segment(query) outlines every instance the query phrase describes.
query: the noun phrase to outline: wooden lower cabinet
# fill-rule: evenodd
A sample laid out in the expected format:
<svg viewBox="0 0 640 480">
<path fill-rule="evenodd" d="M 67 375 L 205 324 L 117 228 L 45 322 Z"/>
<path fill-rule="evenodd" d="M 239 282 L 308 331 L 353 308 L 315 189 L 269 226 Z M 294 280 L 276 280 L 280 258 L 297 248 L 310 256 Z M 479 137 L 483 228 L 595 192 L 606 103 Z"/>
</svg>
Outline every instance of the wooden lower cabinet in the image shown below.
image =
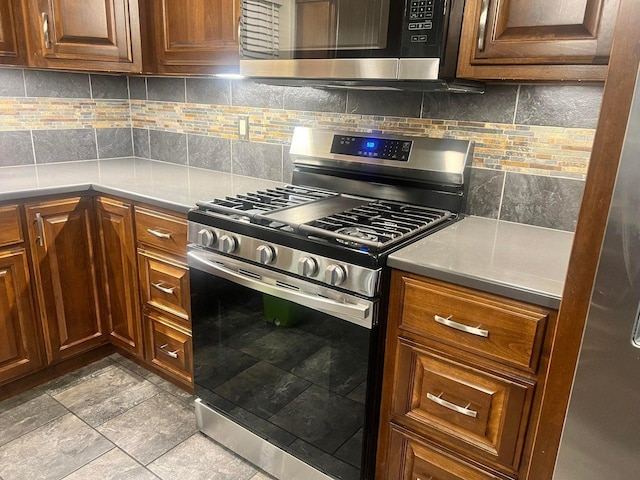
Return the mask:
<svg viewBox="0 0 640 480">
<path fill-rule="evenodd" d="M 105 197 L 97 197 L 95 202 L 99 249 L 98 259 L 101 285 L 101 299 L 102 313 L 107 323 L 110 340 L 113 344 L 140 358 L 143 356 L 142 325 L 140 314 L 140 305 L 138 293 L 138 283 L 133 204 L 119 200 Z"/>
<path fill-rule="evenodd" d="M 42 339 L 33 309 L 26 250 L 22 248 L 0 250 L 0 385 L 25 375 L 43 366 Z"/>
<path fill-rule="evenodd" d="M 64 360 L 96 347 L 108 341 L 99 305 L 98 286 L 98 277 L 95 264 L 93 203 L 91 197 L 74 197 L 28 204 L 25 208 L 28 226 L 29 243 L 35 276 L 34 283 L 44 334 L 48 363 Z"/>
<path fill-rule="evenodd" d="M 501 478 L 489 472 L 483 470 L 415 438 L 407 436 L 397 429 L 392 428 L 389 445 L 390 455 L 389 475 L 385 478 L 396 480 L 498 480 Z"/>
<path fill-rule="evenodd" d="M 392 271 L 392 277 L 387 328 L 376 476 L 377 480 L 417 479 L 458 480 L 526 480 L 533 439 L 539 417 L 540 392 L 544 389 L 553 329 L 557 312 L 545 308 L 399 271 Z"/>
<path fill-rule="evenodd" d="M 145 316 L 146 360 L 150 363 L 159 368 L 177 380 L 189 386 L 193 384 L 193 357 L 191 335 L 190 330 L 184 326 L 174 322 L 170 317 L 155 311 L 149 311 Z"/>
</svg>

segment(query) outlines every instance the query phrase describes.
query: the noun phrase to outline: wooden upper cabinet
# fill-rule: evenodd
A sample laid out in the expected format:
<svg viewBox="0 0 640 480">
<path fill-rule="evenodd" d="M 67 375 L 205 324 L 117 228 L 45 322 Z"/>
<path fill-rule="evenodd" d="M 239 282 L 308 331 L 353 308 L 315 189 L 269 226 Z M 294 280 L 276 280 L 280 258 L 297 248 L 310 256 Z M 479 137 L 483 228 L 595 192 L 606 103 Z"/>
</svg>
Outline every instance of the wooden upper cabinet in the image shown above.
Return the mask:
<svg viewBox="0 0 640 480">
<path fill-rule="evenodd" d="M 34 280 L 41 317 L 44 328 L 48 359 L 49 363 L 68 358 L 93 348 L 107 341 L 98 303 L 98 280 L 94 263 L 94 248 L 93 211 L 91 198 L 74 197 L 25 205 L 29 240 L 35 276 Z"/>
<path fill-rule="evenodd" d="M 31 44 L 30 65 L 54 68 L 96 71 L 140 72 L 142 68 L 138 0 L 23 0 L 27 5 L 28 28 Z"/>
<path fill-rule="evenodd" d="M 239 54 L 238 49 L 238 25 L 240 13 L 240 0 L 154 0 L 153 6 L 154 14 L 155 44 L 157 65 L 157 73 L 234 73 L 238 71 Z"/>
<path fill-rule="evenodd" d="M 619 0 L 541 0 L 533 2 L 528 0 L 466 0 L 457 75 L 462 78 L 524 80 L 572 80 L 601 81 L 605 79 Z"/>
<path fill-rule="evenodd" d="M 26 42 L 23 21 L 22 8 L 19 0 L 0 0 L 0 64 L 9 65 L 22 65 L 26 64 Z"/>
<path fill-rule="evenodd" d="M 142 333 L 142 324 L 140 314 L 136 261 L 136 251 L 133 214 L 133 206 L 128 203 L 104 197 L 95 199 L 98 228 L 99 254 L 98 258 L 102 289 L 102 312 L 107 322 L 112 343 L 141 358 L 143 354 Z"/>
</svg>

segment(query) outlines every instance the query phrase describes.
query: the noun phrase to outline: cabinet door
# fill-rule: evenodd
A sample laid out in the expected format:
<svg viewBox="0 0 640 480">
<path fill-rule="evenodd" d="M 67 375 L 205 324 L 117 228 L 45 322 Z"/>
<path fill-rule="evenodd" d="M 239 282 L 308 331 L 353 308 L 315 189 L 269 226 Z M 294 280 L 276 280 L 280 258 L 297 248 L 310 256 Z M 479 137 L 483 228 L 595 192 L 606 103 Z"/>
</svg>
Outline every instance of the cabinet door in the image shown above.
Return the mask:
<svg viewBox="0 0 640 480">
<path fill-rule="evenodd" d="M 240 0 L 154 0 L 154 9 L 157 64 L 158 73 L 233 73 L 238 71 L 238 24 L 240 12 Z"/>
<path fill-rule="evenodd" d="M 29 224 L 29 238 L 35 273 L 35 283 L 44 329 L 48 360 L 52 362 L 72 357 L 106 342 L 105 330 L 102 324 L 98 303 L 97 275 L 95 271 L 92 223 L 93 219 L 91 198 L 71 198 L 26 205 L 27 220 Z"/>
<path fill-rule="evenodd" d="M 0 0 L 0 64 L 21 65 L 26 64 L 26 44 L 25 40 L 21 5 L 19 0 Z"/>
<path fill-rule="evenodd" d="M 138 0 L 26 0 L 28 4 L 28 12 L 32 45 L 31 60 L 34 65 L 55 68 L 108 71 L 141 72 L 141 55 Z"/>
<path fill-rule="evenodd" d="M 26 252 L 23 248 L 0 251 L 0 384 L 24 375 L 42 366 L 41 341 L 41 335 L 37 327 L 33 311 Z"/>
<path fill-rule="evenodd" d="M 142 339 L 142 329 L 139 305 L 133 218 L 133 205 L 107 198 L 97 198 L 95 203 L 99 243 L 99 260 L 102 290 L 102 313 L 107 323 L 112 343 L 141 358 L 143 354 Z"/>
<path fill-rule="evenodd" d="M 457 76 L 469 78 L 491 79 L 574 80 L 604 80 L 606 73 L 619 0 L 541 0 L 534 2 L 523 0 L 467 0 L 465 9 Z"/>
</svg>

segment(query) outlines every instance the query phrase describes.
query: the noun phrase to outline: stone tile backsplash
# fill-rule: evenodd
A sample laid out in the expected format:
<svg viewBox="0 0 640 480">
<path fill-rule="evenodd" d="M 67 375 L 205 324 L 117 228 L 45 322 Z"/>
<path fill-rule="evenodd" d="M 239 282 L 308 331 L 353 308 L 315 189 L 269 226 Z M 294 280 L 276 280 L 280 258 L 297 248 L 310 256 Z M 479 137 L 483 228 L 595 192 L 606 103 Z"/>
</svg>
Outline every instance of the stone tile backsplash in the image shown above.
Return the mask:
<svg viewBox="0 0 640 480">
<path fill-rule="evenodd" d="M 290 181 L 294 167 L 287 153 L 294 127 L 300 125 L 358 131 L 468 139 L 476 142 L 469 192 L 468 213 L 493 218 L 566 230 L 574 230 L 598 116 L 602 86 L 528 85 L 488 85 L 485 95 L 406 92 L 378 92 L 261 85 L 249 80 L 237 81 L 209 78 L 135 77 L 0 68 L 0 166 L 69 161 L 82 159 L 136 156 L 277 181 Z M 249 116 L 251 141 L 238 140 L 237 115 Z"/>
</svg>

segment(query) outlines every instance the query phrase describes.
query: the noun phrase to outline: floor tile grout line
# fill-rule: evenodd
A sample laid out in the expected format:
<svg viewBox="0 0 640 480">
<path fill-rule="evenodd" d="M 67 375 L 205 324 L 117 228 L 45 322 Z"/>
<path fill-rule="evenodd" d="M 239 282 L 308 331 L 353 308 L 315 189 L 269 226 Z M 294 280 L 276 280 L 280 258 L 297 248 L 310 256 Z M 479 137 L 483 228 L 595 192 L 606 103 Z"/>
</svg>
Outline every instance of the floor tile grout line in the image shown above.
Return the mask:
<svg viewBox="0 0 640 480">
<path fill-rule="evenodd" d="M 186 438 L 165 452 L 159 455 L 145 465 L 145 468 L 149 469 L 148 467 L 153 463 L 171 452 L 188 440 L 201 433 L 200 431 L 196 430 L 197 431 L 190 435 Z M 151 469 L 150 471 L 155 475 L 155 474 Z"/>
<path fill-rule="evenodd" d="M 80 466 L 79 466 L 74 470 L 70 472 L 59 480 L 63 480 L 67 478 L 94 461 L 100 458 L 118 448 L 114 443 L 114 447 L 95 458 L 84 464 Z"/>
</svg>

